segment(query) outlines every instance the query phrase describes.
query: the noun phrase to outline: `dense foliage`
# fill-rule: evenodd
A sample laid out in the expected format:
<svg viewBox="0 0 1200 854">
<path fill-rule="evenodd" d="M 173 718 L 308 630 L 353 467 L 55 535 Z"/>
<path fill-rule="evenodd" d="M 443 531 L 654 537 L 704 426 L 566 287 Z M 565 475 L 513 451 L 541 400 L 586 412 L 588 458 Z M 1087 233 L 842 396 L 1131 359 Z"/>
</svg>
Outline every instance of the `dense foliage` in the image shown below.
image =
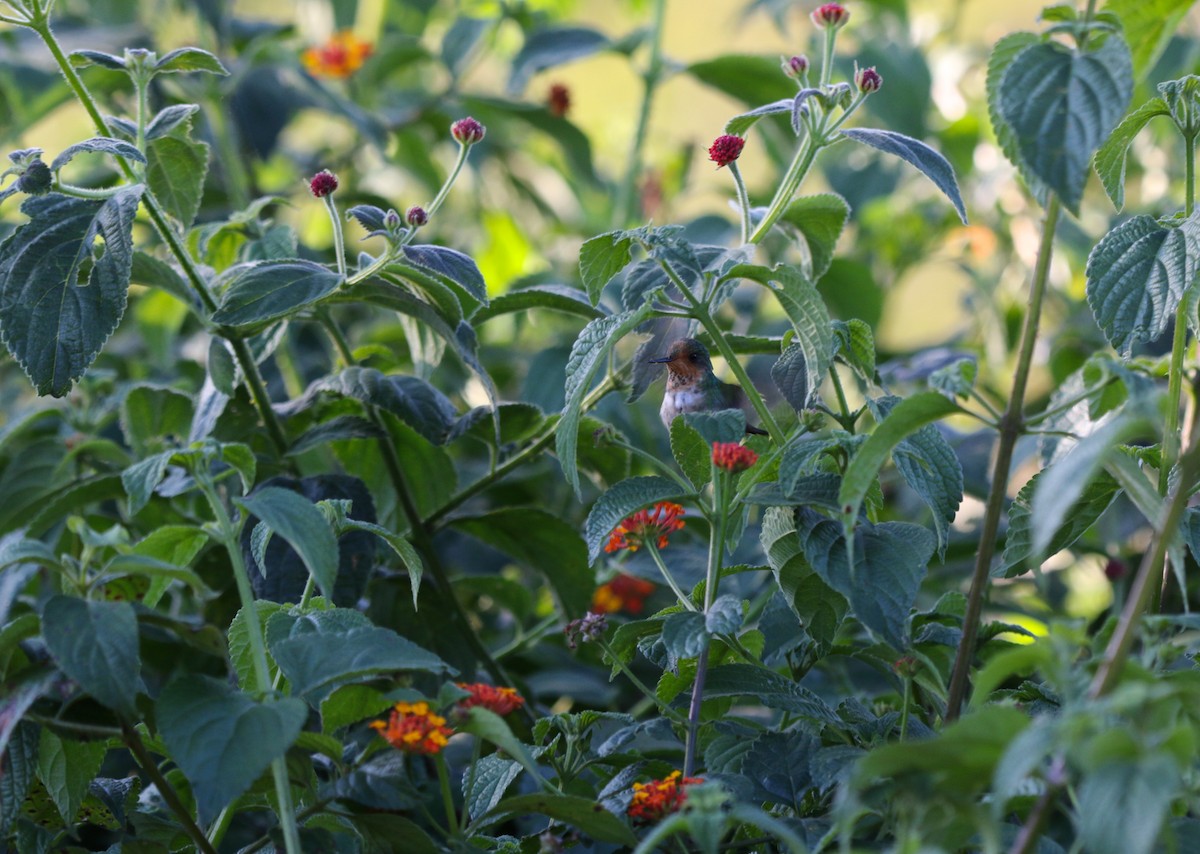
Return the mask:
<svg viewBox="0 0 1200 854">
<path fill-rule="evenodd" d="M 807 56 L 722 55 L 684 66 L 663 50 L 666 0 L 631 3 L 631 29 L 617 36 L 571 22 L 570 4 L 503 3 L 471 17 L 447 2 L 330 4 L 323 41 L 238 14 L 226 3 L 6 0 L 0 98 L 10 165 L 0 181 L 0 402 L 0 838 L 17 851 L 831 851 L 1191 851 L 1200 841 L 1200 676 L 1194 666 L 1200 448 L 1196 430 L 1200 241 L 1193 160 L 1200 122 L 1196 40 L 1176 34 L 1193 0 L 1116 0 L 1045 8 L 1036 27 L 973 53 L 946 34 L 918 43 L 904 1 L 811 4 L 758 0 L 742 11 L 803 30 Z M 605 53 L 630 64 L 644 85 L 625 157 L 613 175 L 599 165 L 557 68 Z M 931 349 L 876 345 L 906 275 L 929 276 L 932 256 L 966 282 L 960 327 Z M 683 76 L 743 105 L 705 140 L 653 165 L 647 153 L 656 91 Z M 701 161 L 724 181 L 731 206 L 682 217 Z M 959 117 L 933 103 L 934 67 L 958 68 Z M 54 140 L 67 116 L 91 130 L 60 146 Z"/>
</svg>

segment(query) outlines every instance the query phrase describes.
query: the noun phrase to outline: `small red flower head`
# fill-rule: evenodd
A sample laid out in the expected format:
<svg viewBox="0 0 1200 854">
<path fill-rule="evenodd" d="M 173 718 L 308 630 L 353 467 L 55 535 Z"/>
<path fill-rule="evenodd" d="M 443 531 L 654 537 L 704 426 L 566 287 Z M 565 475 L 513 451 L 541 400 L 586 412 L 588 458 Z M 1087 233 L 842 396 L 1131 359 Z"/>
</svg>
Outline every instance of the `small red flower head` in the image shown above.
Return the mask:
<svg viewBox="0 0 1200 854">
<path fill-rule="evenodd" d="M 427 224 L 428 220 L 427 212 L 421 206 L 411 206 L 406 213 L 406 220 L 409 225 L 415 227 L 421 227 Z"/>
<path fill-rule="evenodd" d="M 559 117 L 565 116 L 571 105 L 569 88 L 565 85 L 560 83 L 551 84 L 547 98 L 547 105 L 548 109 L 554 116 Z"/>
<path fill-rule="evenodd" d="M 882 77 L 873 66 L 866 68 L 857 70 L 855 74 L 855 83 L 858 91 L 865 94 L 869 94 L 878 91 L 882 86 Z"/>
<path fill-rule="evenodd" d="M 655 584 L 623 573 L 597 588 L 594 594 L 591 608 L 592 612 L 606 614 L 624 610 L 636 616 L 644 609 L 644 600 L 656 590 Z"/>
<path fill-rule="evenodd" d="M 748 469 L 757 462 L 758 456 L 753 450 L 738 443 L 731 443 L 716 442 L 713 446 L 712 459 L 717 468 L 733 473 L 739 473 Z"/>
<path fill-rule="evenodd" d="M 810 16 L 815 26 L 820 29 L 839 29 L 847 23 L 850 14 L 840 3 L 827 3 L 817 8 Z"/>
<path fill-rule="evenodd" d="M 633 797 L 627 810 L 628 816 L 638 822 L 655 823 L 667 815 L 678 811 L 686 801 L 686 786 L 699 784 L 704 782 L 703 778 L 682 778 L 681 772 L 676 771 L 665 778 L 644 783 L 633 783 Z"/>
<path fill-rule="evenodd" d="M 387 721 L 374 721 L 370 725 L 393 747 L 404 752 L 431 755 L 439 753 L 448 744 L 448 738 L 454 732 L 446 724 L 445 718 L 431 712 L 427 702 L 414 703 L 398 702 L 393 708 Z"/>
<path fill-rule="evenodd" d="M 1117 559 L 1109 559 L 1104 568 L 1104 573 L 1110 581 L 1116 581 L 1125 577 L 1128 573 L 1128 567 L 1124 562 Z"/>
<path fill-rule="evenodd" d="M 513 688 L 505 687 L 497 687 L 483 683 L 457 683 L 458 687 L 468 692 L 471 695 L 459 701 L 457 707 L 463 711 L 477 706 L 485 708 L 500 716 L 506 715 L 524 706 L 525 701 Z"/>
<path fill-rule="evenodd" d="M 470 116 L 456 121 L 451 125 L 451 133 L 454 139 L 464 145 L 473 145 L 481 141 L 486 133 L 486 128 L 479 122 Z"/>
<path fill-rule="evenodd" d="M 318 198 L 323 198 L 330 195 L 339 187 L 338 177 L 328 170 L 323 170 L 313 176 L 310 180 L 309 186 L 312 195 Z"/>
<path fill-rule="evenodd" d="M 784 58 L 781 62 L 781 67 L 785 75 L 793 79 L 798 79 L 804 75 L 808 70 L 809 64 L 807 57 L 800 55 Z"/>
<path fill-rule="evenodd" d="M 610 553 L 625 549 L 636 552 L 645 542 L 653 540 L 659 549 L 666 548 L 669 534 L 684 528 L 685 524 L 679 517 L 684 514 L 684 509 L 681 505 L 669 502 L 657 502 L 651 510 L 642 510 L 623 520 L 611 534 L 605 552 Z"/>
<path fill-rule="evenodd" d="M 729 165 L 738 159 L 746 141 L 740 137 L 726 134 L 716 138 L 709 149 L 709 157 L 711 161 L 716 162 L 719 168 Z"/>
</svg>

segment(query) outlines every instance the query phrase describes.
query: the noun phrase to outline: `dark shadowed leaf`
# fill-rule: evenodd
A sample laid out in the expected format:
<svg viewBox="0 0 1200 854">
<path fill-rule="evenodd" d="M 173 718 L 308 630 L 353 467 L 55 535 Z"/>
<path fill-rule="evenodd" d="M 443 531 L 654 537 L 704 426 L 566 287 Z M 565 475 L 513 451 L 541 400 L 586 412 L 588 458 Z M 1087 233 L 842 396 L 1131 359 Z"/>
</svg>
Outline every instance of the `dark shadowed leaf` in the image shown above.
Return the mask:
<svg viewBox="0 0 1200 854">
<path fill-rule="evenodd" d="M 47 647 L 61 668 L 89 694 L 101 703 L 125 715 L 135 716 L 135 698 L 142 685 L 137 623 L 133 606 L 126 602 L 88 601 L 59 594 L 48 600 L 42 612 L 42 632 Z"/>
<path fill-rule="evenodd" d="M 333 598 L 338 568 L 338 544 L 331 528 L 324 516 L 308 499 L 290 490 L 277 487 L 265 487 L 244 498 L 237 499 L 236 503 L 249 513 L 263 521 L 273 532 L 287 541 L 298 553 L 324 595 L 328 598 Z"/>
<path fill-rule="evenodd" d="M 488 302 L 487 287 L 481 272 L 473 259 L 464 253 L 447 247 L 432 245 L 411 245 L 404 248 L 404 256 L 414 264 L 443 276 L 456 284 L 485 306 Z"/>
<path fill-rule="evenodd" d="M 261 324 L 287 316 L 297 309 L 317 301 L 333 292 L 343 281 L 339 274 L 313 262 L 301 260 L 261 262 L 247 265 L 241 269 L 223 294 L 220 305 L 213 315 L 213 323 L 234 326 L 251 326 Z"/>
</svg>

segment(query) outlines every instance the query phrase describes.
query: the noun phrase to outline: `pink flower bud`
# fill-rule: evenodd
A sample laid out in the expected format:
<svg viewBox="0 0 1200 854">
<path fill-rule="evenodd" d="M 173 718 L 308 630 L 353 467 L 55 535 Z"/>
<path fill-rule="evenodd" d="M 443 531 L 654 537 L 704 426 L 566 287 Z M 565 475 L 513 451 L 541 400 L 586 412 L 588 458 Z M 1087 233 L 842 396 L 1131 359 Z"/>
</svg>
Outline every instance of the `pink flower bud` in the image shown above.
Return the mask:
<svg viewBox="0 0 1200 854">
<path fill-rule="evenodd" d="M 815 26 L 819 29 L 839 29 L 847 23 L 850 14 L 840 3 L 826 3 L 818 8 L 810 15 Z"/>
<path fill-rule="evenodd" d="M 855 83 L 860 93 L 869 94 L 878 91 L 882 86 L 882 77 L 873 66 L 863 69 L 857 70 L 855 76 Z"/>
<path fill-rule="evenodd" d="M 454 139 L 464 145 L 473 145 L 481 141 L 486 133 L 486 128 L 479 122 L 470 116 L 456 121 L 451 125 L 451 133 Z"/>
<path fill-rule="evenodd" d="M 420 227 L 426 225 L 428 221 L 428 216 L 426 211 L 420 206 L 412 206 L 406 213 L 406 220 L 409 225 L 415 227 Z"/>
<path fill-rule="evenodd" d="M 795 55 L 788 58 L 784 58 L 781 63 L 781 67 L 785 75 L 792 79 L 798 79 L 804 75 L 808 70 L 809 64 L 807 57 L 803 55 Z"/>
<path fill-rule="evenodd" d="M 323 170 L 312 177 L 309 185 L 311 193 L 318 198 L 323 198 L 333 193 L 339 187 L 338 177 L 328 170 Z"/>
<path fill-rule="evenodd" d="M 716 162 L 719 168 L 729 165 L 738 159 L 743 149 L 745 142 L 743 138 L 732 135 L 723 135 L 716 138 L 709 149 L 709 156 L 711 161 Z"/>
</svg>

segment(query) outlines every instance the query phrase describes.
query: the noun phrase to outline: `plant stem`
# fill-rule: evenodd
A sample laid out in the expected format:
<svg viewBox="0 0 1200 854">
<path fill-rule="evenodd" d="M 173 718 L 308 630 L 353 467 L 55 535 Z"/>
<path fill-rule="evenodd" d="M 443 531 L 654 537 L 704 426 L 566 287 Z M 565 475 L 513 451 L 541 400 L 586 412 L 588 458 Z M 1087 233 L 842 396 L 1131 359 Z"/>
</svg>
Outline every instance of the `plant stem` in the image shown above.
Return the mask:
<svg viewBox="0 0 1200 854">
<path fill-rule="evenodd" d="M 899 738 L 900 743 L 906 740 L 908 726 L 910 714 L 910 708 L 912 700 L 912 688 L 913 680 L 911 676 L 904 675 L 904 690 L 902 704 Z"/>
<path fill-rule="evenodd" d="M 808 135 L 801 144 L 793 160 L 783 178 L 764 216 L 750 236 L 748 242 L 752 244 L 760 243 L 784 211 L 815 161 L 816 156 L 821 146 L 813 135 Z"/>
<path fill-rule="evenodd" d="M 995 552 L 998 529 L 1005 502 L 1014 447 L 1023 427 L 1024 398 L 1036 342 L 1052 254 L 1054 234 L 1061 210 L 1061 204 L 1057 196 L 1051 196 L 1045 212 L 1041 239 L 1031 287 L 1009 402 L 1002 419 L 990 493 L 988 498 L 963 626 L 963 632 L 957 652 L 950 682 L 945 719 L 950 722 L 958 717 L 965 694 L 978 631 L 983 601 L 988 588 L 990 565 Z"/>
<path fill-rule="evenodd" d="M 460 142 L 456 161 L 449 175 L 435 197 L 429 204 L 426 210 L 427 216 L 431 219 L 444 202 L 467 160 L 471 146 Z M 411 229 L 408 233 L 409 240 L 416 233 L 416 229 Z"/>
<path fill-rule="evenodd" d="M 633 219 L 633 207 L 636 184 L 642 170 L 643 151 L 646 140 L 654 95 L 663 71 L 662 44 L 667 0 L 654 0 L 652 24 L 649 36 L 651 52 L 646 69 L 642 76 L 643 92 L 635 132 L 626 161 L 626 170 L 618 189 L 614 210 L 613 228 L 623 228 Z"/>
<path fill-rule="evenodd" d="M 155 786 L 165 802 L 181 823 L 183 829 L 200 851 L 206 854 L 217 854 L 216 850 L 194 820 L 172 785 L 161 773 L 154 759 L 150 754 L 136 729 L 127 723 L 122 723 L 122 739 L 134 757 L 138 765 Z"/>
<path fill-rule="evenodd" d="M 448 829 L 451 835 L 457 834 L 459 825 L 454 805 L 454 801 L 449 779 L 449 775 L 445 758 L 442 753 L 438 753 L 434 759 L 439 781 L 440 789 L 447 820 Z"/>
<path fill-rule="evenodd" d="M 703 687 L 706 680 L 709 657 L 709 646 L 706 646 L 698 658 L 697 667 L 693 689 L 688 715 L 683 777 L 693 776 L 696 764 L 697 742 L 700 712 L 702 703 Z"/>
<path fill-rule="evenodd" d="M 339 274 L 344 280 L 347 276 L 347 268 L 342 223 L 335 203 L 331 194 L 324 196 L 323 200 L 332 225 L 335 255 Z"/>
<path fill-rule="evenodd" d="M 696 607 L 691 601 L 690 597 L 683 591 L 663 560 L 656 543 L 648 539 L 646 543 L 646 548 L 653 558 L 660 572 L 670 588 L 675 594 L 682 607 L 690 611 L 697 611 Z"/>
<path fill-rule="evenodd" d="M 233 524 L 222 500 L 213 486 L 201 477 L 197 477 L 197 484 L 207 499 L 214 516 L 223 543 L 229 556 L 245 622 L 257 690 L 263 697 L 271 694 L 273 690 L 262 625 L 260 621 L 252 588 L 239 541 L 239 526 Z M 302 850 L 292 801 L 290 782 L 287 775 L 286 757 L 280 755 L 272 761 L 271 765 L 279 807 L 279 817 L 288 854 L 302 854 Z"/>
<path fill-rule="evenodd" d="M 716 599 L 725 544 L 725 536 L 728 508 L 726 498 L 726 473 L 713 466 L 713 522 L 710 532 L 710 541 L 705 588 L 704 611 L 706 617 Z M 699 720 L 709 660 L 710 639 L 698 658 L 697 667 L 689 710 L 683 777 L 693 776 L 695 768 Z"/>
<path fill-rule="evenodd" d="M 749 241 L 751 222 L 750 203 L 744 180 L 736 161 L 728 163 L 729 171 L 734 180 L 740 212 L 741 232 L 741 244 L 745 246 Z"/>
<path fill-rule="evenodd" d="M 650 701 L 666 716 L 671 718 L 677 722 L 683 723 L 685 720 L 680 713 L 668 706 L 641 680 L 636 676 L 628 666 L 602 638 L 596 641 L 602 651 L 616 668 L 628 679 L 646 699 Z"/>
</svg>

